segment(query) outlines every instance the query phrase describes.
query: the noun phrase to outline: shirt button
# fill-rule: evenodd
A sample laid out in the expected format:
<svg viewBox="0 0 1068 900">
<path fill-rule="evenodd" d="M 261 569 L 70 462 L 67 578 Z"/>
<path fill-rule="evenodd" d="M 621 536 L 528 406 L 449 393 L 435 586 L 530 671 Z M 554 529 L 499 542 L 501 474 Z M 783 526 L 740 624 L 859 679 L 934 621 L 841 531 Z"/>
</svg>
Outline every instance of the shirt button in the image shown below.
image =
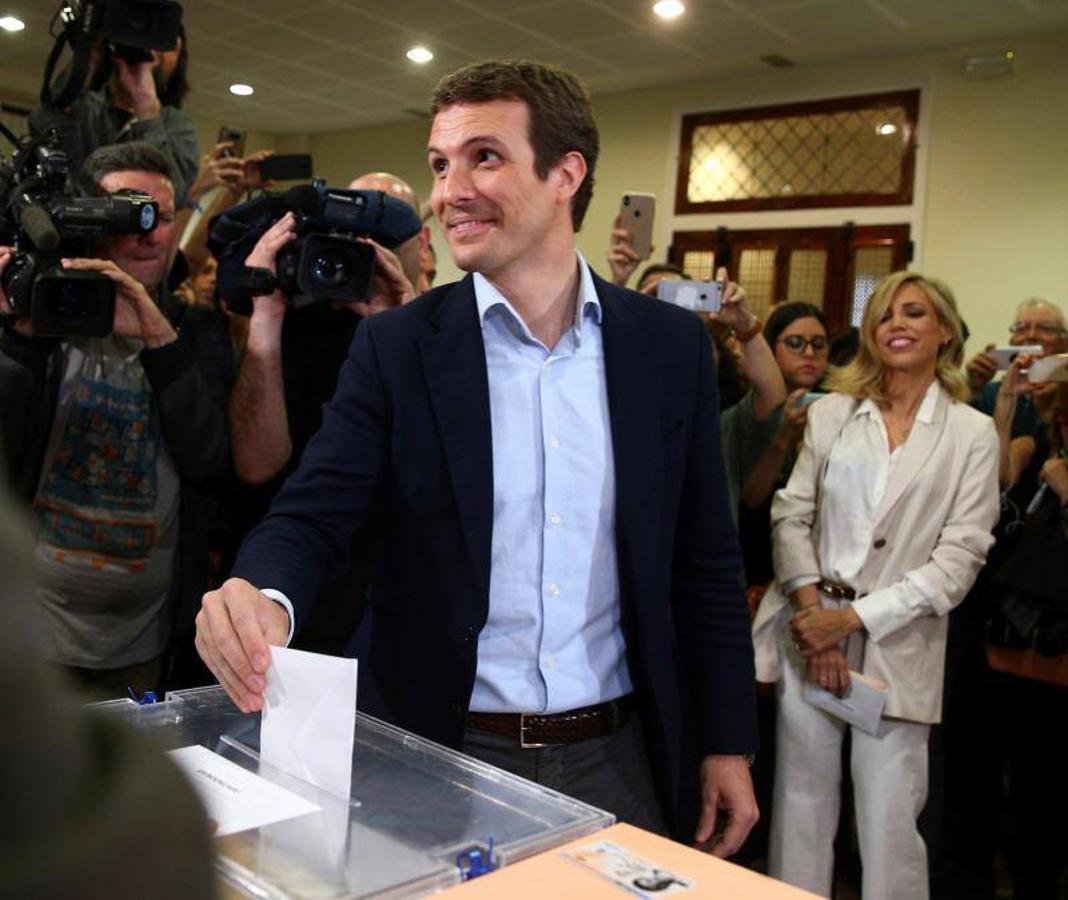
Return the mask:
<svg viewBox="0 0 1068 900">
<path fill-rule="evenodd" d="M 549 520 L 550 524 L 554 525 L 559 525 L 563 519 L 558 513 L 554 513 L 549 516 Z"/>
<path fill-rule="evenodd" d="M 875 540 L 873 545 L 875 549 L 882 549 L 886 544 L 886 540 L 882 538 L 878 538 L 880 539 Z"/>
<path fill-rule="evenodd" d="M 547 589 L 549 594 L 554 597 L 559 595 L 560 591 L 559 585 L 555 582 L 548 582 Z"/>
<path fill-rule="evenodd" d="M 550 449 L 558 449 L 560 445 L 560 440 L 556 437 L 552 437 L 549 442 Z"/>
<path fill-rule="evenodd" d="M 556 660 L 554 656 L 550 656 L 544 659 L 544 667 L 549 670 L 554 669 L 556 664 Z"/>
</svg>

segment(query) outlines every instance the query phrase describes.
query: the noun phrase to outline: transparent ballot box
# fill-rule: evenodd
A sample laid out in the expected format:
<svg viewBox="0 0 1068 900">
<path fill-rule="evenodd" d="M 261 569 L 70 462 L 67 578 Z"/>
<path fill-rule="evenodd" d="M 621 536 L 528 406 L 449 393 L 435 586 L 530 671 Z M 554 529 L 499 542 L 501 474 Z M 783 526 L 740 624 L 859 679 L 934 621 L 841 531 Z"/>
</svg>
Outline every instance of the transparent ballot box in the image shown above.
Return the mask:
<svg viewBox="0 0 1068 900">
<path fill-rule="evenodd" d="M 260 714 L 241 714 L 219 686 L 170 693 L 164 702 L 142 705 L 126 700 L 97 704 L 101 714 L 118 716 L 151 733 L 169 749 L 197 744 L 321 807 L 321 811 L 215 839 L 217 866 L 224 881 L 251 897 L 327 898 L 423 896 L 456 884 L 490 860 L 492 865 L 506 865 L 607 827 L 615 820 L 607 813 L 362 714 L 357 713 L 350 799 L 339 798 L 263 762 L 258 754 Z"/>
</svg>

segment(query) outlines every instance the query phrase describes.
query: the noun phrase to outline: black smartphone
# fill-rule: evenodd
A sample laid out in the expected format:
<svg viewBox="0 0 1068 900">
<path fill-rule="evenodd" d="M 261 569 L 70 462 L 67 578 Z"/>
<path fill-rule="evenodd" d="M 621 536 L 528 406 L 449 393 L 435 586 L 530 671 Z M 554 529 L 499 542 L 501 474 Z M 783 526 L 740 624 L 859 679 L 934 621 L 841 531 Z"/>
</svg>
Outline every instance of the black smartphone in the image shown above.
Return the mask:
<svg viewBox="0 0 1068 900">
<path fill-rule="evenodd" d="M 220 128 L 217 140 L 217 143 L 230 143 L 231 146 L 223 151 L 223 156 L 241 158 L 244 154 L 244 149 L 247 132 L 224 125 Z"/>
<path fill-rule="evenodd" d="M 312 177 L 313 169 L 312 156 L 308 154 L 283 154 L 267 157 L 258 164 L 262 181 L 277 181 L 306 180 Z"/>
</svg>

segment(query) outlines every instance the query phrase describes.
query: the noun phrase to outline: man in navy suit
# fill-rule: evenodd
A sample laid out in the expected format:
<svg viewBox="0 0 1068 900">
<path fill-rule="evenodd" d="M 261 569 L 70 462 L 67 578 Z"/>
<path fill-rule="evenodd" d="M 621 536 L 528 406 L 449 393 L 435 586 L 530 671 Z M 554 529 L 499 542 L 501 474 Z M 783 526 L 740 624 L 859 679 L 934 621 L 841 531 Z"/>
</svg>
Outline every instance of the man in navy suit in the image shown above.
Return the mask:
<svg viewBox="0 0 1068 900">
<path fill-rule="evenodd" d="M 245 540 L 231 580 L 205 598 L 198 619 L 198 650 L 240 708 L 260 710 L 270 646 L 285 643 L 326 578 L 345 564 L 352 530 L 370 521 L 382 538 L 366 616 L 352 648 L 360 658 L 360 707 L 409 729 L 526 775 L 646 827 L 665 830 L 726 856 L 737 850 L 757 817 L 746 757 L 755 750 L 754 675 L 749 623 L 720 449 L 716 382 L 707 332 L 694 315 L 603 282 L 576 252 L 575 235 L 590 199 L 599 142 L 587 95 L 573 75 L 541 64 L 488 62 L 470 66 L 442 80 L 435 93 L 428 157 L 434 181 L 432 203 L 459 267 L 473 274 L 361 323 L 320 430 L 262 524 Z M 715 828 L 718 809 L 726 811 L 726 829 Z"/>
</svg>

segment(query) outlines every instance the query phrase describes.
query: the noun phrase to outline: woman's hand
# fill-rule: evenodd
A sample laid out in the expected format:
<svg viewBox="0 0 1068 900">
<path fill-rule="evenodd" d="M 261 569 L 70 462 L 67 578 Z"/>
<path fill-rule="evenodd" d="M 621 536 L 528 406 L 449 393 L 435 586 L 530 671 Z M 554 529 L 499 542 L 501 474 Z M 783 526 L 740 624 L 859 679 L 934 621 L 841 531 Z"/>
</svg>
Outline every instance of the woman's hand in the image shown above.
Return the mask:
<svg viewBox="0 0 1068 900">
<path fill-rule="evenodd" d="M 832 693 L 841 698 L 848 694 L 850 687 L 850 679 L 849 668 L 844 654 L 835 647 L 809 656 L 806 661 L 806 678 L 812 683 Z"/>
<path fill-rule="evenodd" d="M 850 606 L 838 609 L 806 608 L 797 613 L 789 623 L 794 642 L 802 656 L 806 658 L 836 647 L 853 633 L 862 630 L 864 626 L 860 618 Z"/>
<path fill-rule="evenodd" d="M 1044 463 L 1039 475 L 1040 480 L 1049 485 L 1059 497 L 1062 506 L 1068 506 L 1068 460 L 1061 458 L 1051 458 Z"/>
<path fill-rule="evenodd" d="M 612 273 L 612 282 L 625 288 L 631 276 L 641 262 L 641 258 L 634 247 L 633 237 L 630 231 L 622 227 L 621 215 L 617 215 L 614 221 L 610 239 L 610 244 L 606 257 Z"/>
</svg>

